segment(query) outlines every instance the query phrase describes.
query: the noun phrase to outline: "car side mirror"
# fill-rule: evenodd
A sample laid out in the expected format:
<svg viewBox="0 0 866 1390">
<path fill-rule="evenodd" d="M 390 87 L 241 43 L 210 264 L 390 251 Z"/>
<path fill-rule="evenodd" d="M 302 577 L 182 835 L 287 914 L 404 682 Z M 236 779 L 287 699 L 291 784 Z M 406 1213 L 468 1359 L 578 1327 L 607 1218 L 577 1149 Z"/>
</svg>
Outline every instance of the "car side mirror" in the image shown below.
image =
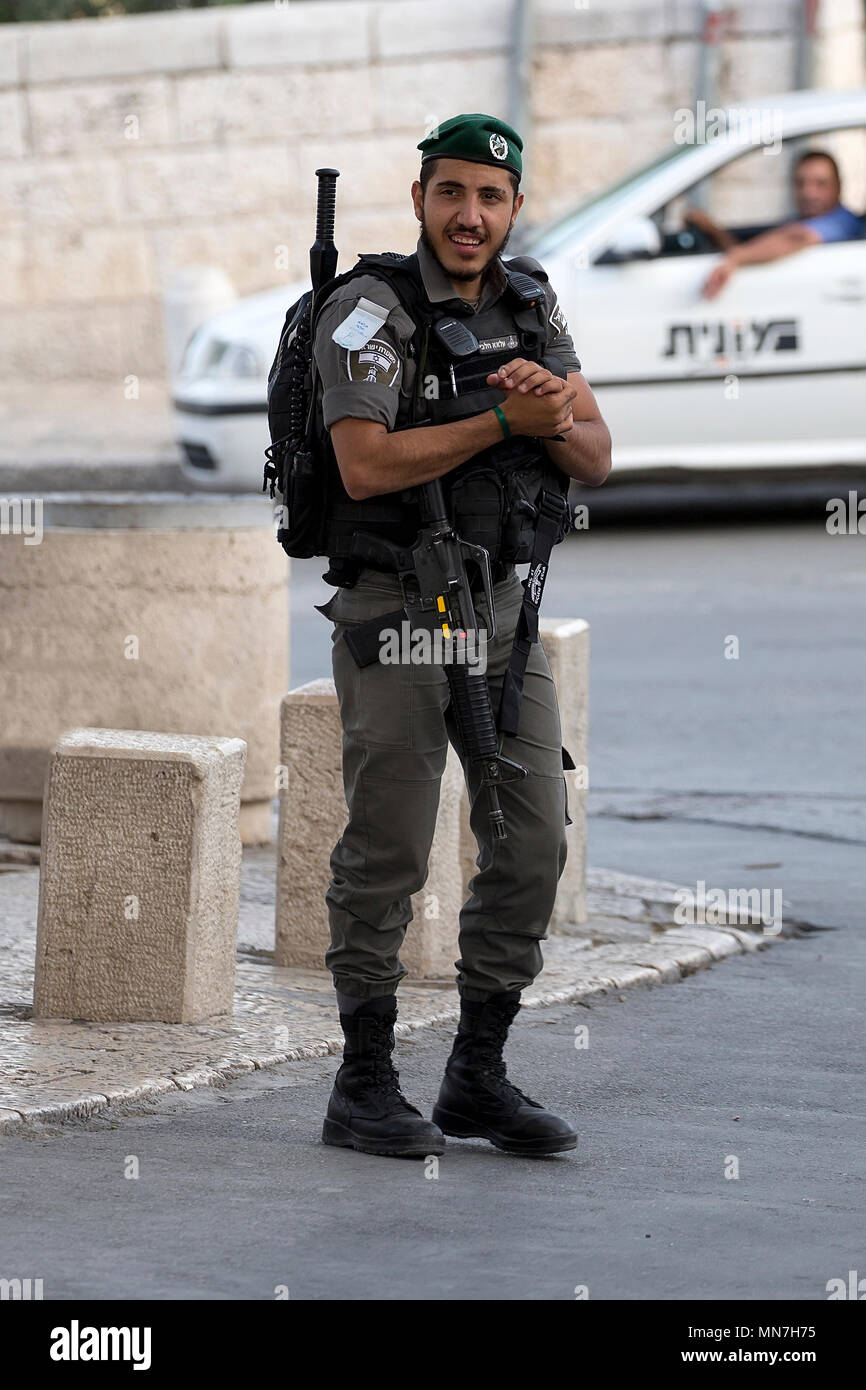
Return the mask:
<svg viewBox="0 0 866 1390">
<path fill-rule="evenodd" d="M 622 263 L 634 260 L 650 259 L 658 255 L 662 248 L 662 236 L 656 223 L 649 217 L 634 217 L 623 222 L 617 230 L 614 238 L 607 250 L 599 259 L 598 264 Z"/>
</svg>

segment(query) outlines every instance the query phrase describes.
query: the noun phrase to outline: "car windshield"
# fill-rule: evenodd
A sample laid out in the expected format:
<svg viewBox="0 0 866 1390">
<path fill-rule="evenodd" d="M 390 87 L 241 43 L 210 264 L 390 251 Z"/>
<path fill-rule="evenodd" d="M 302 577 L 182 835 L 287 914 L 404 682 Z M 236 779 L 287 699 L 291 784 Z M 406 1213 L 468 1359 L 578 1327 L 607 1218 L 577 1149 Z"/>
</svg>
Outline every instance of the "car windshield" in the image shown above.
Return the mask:
<svg viewBox="0 0 866 1390">
<path fill-rule="evenodd" d="M 618 195 L 627 191 L 629 197 L 641 184 L 655 176 L 659 170 L 681 158 L 690 156 L 694 151 L 688 146 L 675 146 L 650 163 L 635 170 L 616 183 L 605 188 L 573 210 L 549 223 L 529 230 L 523 249 L 525 253 L 540 260 L 560 250 L 562 246 L 580 239 L 585 227 L 592 221 L 595 210 L 604 202 L 610 210 Z"/>
</svg>

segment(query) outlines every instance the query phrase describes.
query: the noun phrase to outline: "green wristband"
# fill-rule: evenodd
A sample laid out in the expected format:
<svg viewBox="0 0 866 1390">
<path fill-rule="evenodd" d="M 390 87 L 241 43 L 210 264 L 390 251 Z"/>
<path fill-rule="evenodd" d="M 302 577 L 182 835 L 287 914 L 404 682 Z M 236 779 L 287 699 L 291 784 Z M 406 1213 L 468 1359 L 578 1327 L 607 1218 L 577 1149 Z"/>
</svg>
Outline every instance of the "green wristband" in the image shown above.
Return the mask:
<svg viewBox="0 0 866 1390">
<path fill-rule="evenodd" d="M 498 419 L 501 426 L 504 438 L 508 439 L 511 435 L 510 427 L 501 407 L 497 406 L 492 409 Z"/>
</svg>

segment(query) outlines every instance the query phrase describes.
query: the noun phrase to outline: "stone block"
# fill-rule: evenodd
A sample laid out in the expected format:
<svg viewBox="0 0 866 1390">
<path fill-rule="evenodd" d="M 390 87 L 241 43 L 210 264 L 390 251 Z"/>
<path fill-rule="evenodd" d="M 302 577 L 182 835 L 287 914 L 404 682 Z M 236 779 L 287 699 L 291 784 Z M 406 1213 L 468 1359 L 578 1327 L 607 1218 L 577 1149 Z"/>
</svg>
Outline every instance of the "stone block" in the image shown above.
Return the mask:
<svg viewBox="0 0 866 1390">
<path fill-rule="evenodd" d="M 394 220 L 394 232 L 400 234 L 405 223 L 418 235 L 410 198 L 411 185 L 418 175 L 420 156 L 415 146 L 417 141 L 402 135 L 335 136 L 307 139 L 299 153 L 299 184 L 307 197 L 306 190 L 315 190 L 314 170 L 326 164 L 344 171 L 338 186 L 338 213 L 361 207 L 379 209 L 390 204 L 401 210 Z"/>
<path fill-rule="evenodd" d="M 247 141 L 258 143 L 265 132 L 279 132 L 286 141 L 306 134 L 322 136 L 330 132 L 341 137 L 348 128 L 357 133 L 372 127 L 371 69 L 367 68 L 339 67 L 289 68 L 277 72 L 245 70 L 191 75 L 176 81 L 179 140 L 200 142 Z"/>
<path fill-rule="evenodd" d="M 19 306 L 26 302 L 26 270 L 28 262 L 28 239 L 23 227 L 20 232 L 11 234 L 0 238 L 0 259 L 3 265 L 3 274 L 0 278 L 0 307 Z M 7 338 L 7 346 L 11 346 L 11 338 Z M 15 311 L 20 315 L 20 308 Z"/>
<path fill-rule="evenodd" d="M 243 791 L 245 839 L 271 841 L 270 812 L 278 753 L 279 703 L 287 684 L 289 623 L 286 557 L 274 540 L 269 504 L 255 496 L 89 495 L 44 498 L 41 540 L 33 544 L 26 533 L 5 535 L 0 546 L 0 608 L 4 613 L 0 667 L 0 826 L 19 803 L 40 803 L 49 751 L 63 730 L 73 726 L 102 726 L 217 737 L 225 731 L 244 740 L 249 749 Z"/>
<path fill-rule="evenodd" d="M 566 771 L 569 813 L 572 823 L 567 829 L 568 859 L 560 881 L 551 926 L 582 922 L 586 920 L 585 882 L 586 866 L 586 807 L 588 780 L 589 625 L 584 619 L 549 619 L 540 621 L 540 636 L 556 687 L 560 713 L 563 743 L 576 765 L 575 770 Z"/>
<path fill-rule="evenodd" d="M 572 112 L 579 116 L 591 115 L 593 119 L 610 118 L 621 120 L 623 112 L 653 110 L 669 116 L 665 47 L 660 41 L 647 41 L 641 45 L 639 61 L 634 46 L 623 44 L 600 44 L 587 48 L 567 48 L 549 47 L 539 50 L 535 57 L 532 78 L 532 103 L 535 120 L 562 120 L 565 114 Z"/>
<path fill-rule="evenodd" d="M 557 690 L 563 745 L 570 753 L 577 768 L 565 772 L 569 814 L 572 824 L 567 827 L 568 858 L 559 885 L 551 923 L 553 929 L 586 922 L 586 807 L 588 780 L 588 716 L 589 624 L 582 619 L 542 619 L 539 626 L 540 636 Z M 470 825 L 468 797 L 464 795 L 461 810 L 461 876 L 466 897 L 469 881 L 476 870 L 477 844 Z"/>
<path fill-rule="evenodd" d="M 864 39 L 861 27 L 852 27 L 848 29 L 834 29 L 818 38 L 815 45 L 814 87 L 824 90 L 829 89 L 836 90 L 862 87 L 866 81 L 866 62 L 864 58 Z M 859 139 L 862 134 L 858 131 L 851 131 L 852 138 Z M 845 202 L 849 206 L 854 200 L 846 193 Z"/>
<path fill-rule="evenodd" d="M 346 813 L 341 764 L 342 733 L 334 681 L 322 679 L 296 689 L 284 698 L 281 711 L 281 761 L 285 783 L 280 792 L 276 924 L 276 964 L 322 969 L 330 937 L 325 897 L 330 877 L 329 857 L 346 824 Z M 439 814 L 424 888 L 411 899 L 412 916 L 400 957 L 413 980 L 451 974 L 457 954 L 458 914 L 463 901 L 463 881 L 459 871 L 461 799 L 465 800 L 463 777 L 459 760 L 451 748 L 441 784 Z"/>
<path fill-rule="evenodd" d="M 254 4 L 235 7 L 225 15 L 226 63 L 233 68 L 261 68 L 273 65 L 289 69 L 295 65 L 315 66 L 342 62 L 363 63 L 370 58 L 370 7 L 364 3 L 345 4 L 343 0 L 315 0 L 315 4 L 296 1 L 276 0 L 274 4 Z"/>
<path fill-rule="evenodd" d="M 241 739 L 192 737 L 111 729 L 81 728 L 62 735 L 51 758 L 45 806 L 34 993 L 34 1016 L 105 1021 L 197 1022 L 232 1012 L 241 861 L 238 812 L 246 749 Z"/>
<path fill-rule="evenodd" d="M 346 813 L 341 766 L 341 728 L 338 705 L 333 680 L 316 680 L 289 692 L 282 701 L 280 755 L 281 778 L 277 854 L 275 961 L 277 965 L 301 965 L 321 969 L 328 940 L 328 919 L 324 897 L 329 879 L 329 856 L 345 825 Z"/>
<path fill-rule="evenodd" d="M 25 153 L 27 141 L 25 131 L 26 126 L 23 99 L 19 91 L 13 89 L 6 91 L 0 91 L 0 159 L 21 159 Z"/>
<path fill-rule="evenodd" d="M 134 154 L 139 148 L 164 143 L 173 136 L 172 83 L 167 77 L 141 76 L 117 80 L 32 87 L 29 91 L 29 110 L 34 150 L 50 155 L 76 151 L 114 150 L 122 157 Z"/>
<path fill-rule="evenodd" d="M 165 351 L 161 299 L 155 295 L 137 299 L 97 302 L 82 308 L 81 302 L 29 306 L 24 313 L 19 306 L 4 309 L 0 301 L 0 372 L 1 376 L 53 383 L 59 380 L 98 380 L 110 395 L 132 374 L 144 378 L 165 373 Z M 46 360 L 45 342 L 53 344 L 50 363 Z"/>
<path fill-rule="evenodd" d="M 345 245 L 347 265 L 358 253 L 371 251 L 375 247 L 411 254 L 415 249 L 418 237 L 418 224 L 405 215 L 403 207 L 396 205 L 389 209 L 363 208 L 349 209 L 342 218 L 338 215 L 341 248 Z"/>
<path fill-rule="evenodd" d="M 7 228 L 32 224 L 44 229 L 60 224 L 74 225 L 79 229 L 90 226 L 102 228 L 119 223 L 122 216 L 118 165 L 116 160 L 105 158 L 78 159 L 64 157 L 60 158 L 28 158 L 0 163 L 0 223 Z"/>
<path fill-rule="evenodd" d="M 144 229 L 88 227 L 69 225 L 29 231 L 26 240 L 23 285 L 23 300 L 31 308 L 56 304 L 66 304 L 81 314 L 81 305 L 103 300 L 122 303 L 145 295 L 157 295 L 159 291 L 151 245 Z"/>
<path fill-rule="evenodd" d="M 750 0 L 749 4 L 736 8 L 735 31 L 738 35 L 757 34 L 795 34 L 801 21 L 802 0 Z M 774 79 L 770 90 L 780 91 L 793 84 L 793 69 L 782 75 L 778 72 L 769 75 Z M 835 7 L 837 0 L 831 0 L 830 6 L 818 5 L 818 12 Z M 674 0 L 675 4 L 682 4 L 684 0 Z"/>
<path fill-rule="evenodd" d="M 691 38 L 673 38 L 664 45 L 664 62 L 668 105 L 672 111 L 683 108 L 694 109 L 695 93 L 695 84 L 697 79 L 699 52 L 698 42 Z"/>
<path fill-rule="evenodd" d="M 836 30 L 858 28 L 863 22 L 863 12 L 861 0 L 831 0 L 830 4 L 819 6 L 816 18 L 816 28 L 819 35 Z"/>
<path fill-rule="evenodd" d="M 511 0 L 477 0 L 470 6 L 459 0 L 440 0 L 435 5 L 427 0 L 390 0 L 374 10 L 374 55 L 384 58 L 429 57 L 436 54 L 453 53 L 459 56 L 471 51 L 509 48 L 511 40 Z"/>
<path fill-rule="evenodd" d="M 773 95 L 785 84 L 779 80 L 779 74 L 794 74 L 796 57 L 796 38 L 794 32 L 783 32 L 778 34 L 737 38 L 722 43 L 719 77 L 719 105 L 741 107 L 747 109 L 769 104 L 763 101 L 764 97 Z"/>
<path fill-rule="evenodd" d="M 538 0 L 535 22 L 535 37 L 540 45 L 582 46 L 595 43 L 664 37 L 668 29 L 667 7 L 656 0 L 607 0 L 601 5 L 588 0 Z"/>
<path fill-rule="evenodd" d="M 425 131 L 459 111 L 503 111 L 507 109 L 507 62 L 504 54 L 491 55 L 475 53 L 463 58 L 418 59 L 411 62 L 393 61 L 377 65 L 373 87 L 373 103 L 377 126 L 386 131 L 408 130 L 415 137 L 409 142 L 414 147 Z"/>
<path fill-rule="evenodd" d="M 634 122 L 604 118 L 539 123 L 533 143 L 533 159 L 528 175 L 529 186 L 527 197 L 531 202 L 534 223 L 572 211 L 582 199 L 602 192 L 616 179 L 634 170 L 637 150 L 643 150 L 646 160 L 670 147 L 673 136 L 673 111 L 653 113 Z"/>
<path fill-rule="evenodd" d="M 124 170 L 125 199 L 128 219 L 161 223 L 183 223 L 194 215 L 196 220 L 217 217 L 225 219 L 262 210 L 275 212 L 281 207 L 291 207 L 297 194 L 297 153 L 287 142 L 268 139 L 249 145 L 206 146 L 195 150 L 182 146 L 163 151 L 143 151 L 136 159 L 127 161 Z"/>
<path fill-rule="evenodd" d="M 281 709 L 281 774 L 276 930 L 276 963 L 321 968 L 329 938 L 326 902 L 330 854 L 346 823 L 341 767 L 341 726 L 333 680 L 316 681 L 287 694 Z M 450 975 L 456 958 L 459 912 L 468 895 L 468 884 L 476 869 L 477 845 L 469 823 L 469 807 L 462 767 L 454 749 L 450 748 L 440 791 L 439 815 L 425 885 L 412 899 L 413 915 L 401 955 L 413 978 Z M 589 627 L 584 620 L 548 619 L 541 623 L 541 639 L 557 686 L 564 743 L 578 768 L 566 774 L 571 825 L 568 829 L 568 860 L 560 885 L 551 926 L 579 923 L 586 921 L 585 885 Z"/>
<path fill-rule="evenodd" d="M 162 73 L 221 67 L 222 61 L 220 40 L 223 17 L 219 9 L 123 16 L 111 16 L 90 20 L 38 23 L 26 27 L 27 75 L 30 84 L 93 79 L 144 73 Z"/>
<path fill-rule="evenodd" d="M 16 85 L 21 79 L 21 56 L 23 49 L 23 26 L 16 24 L 5 24 L 0 27 L 0 87 Z"/>
<path fill-rule="evenodd" d="M 290 284 L 309 275 L 310 220 L 286 215 L 275 209 L 271 215 L 255 214 L 217 221 L 207 220 L 152 230 L 151 234 L 160 282 L 166 286 L 179 273 L 193 267 L 219 267 L 240 296 Z M 275 343 L 279 332 L 278 323 L 274 330 Z M 268 442 L 266 426 L 262 446 Z"/>
</svg>

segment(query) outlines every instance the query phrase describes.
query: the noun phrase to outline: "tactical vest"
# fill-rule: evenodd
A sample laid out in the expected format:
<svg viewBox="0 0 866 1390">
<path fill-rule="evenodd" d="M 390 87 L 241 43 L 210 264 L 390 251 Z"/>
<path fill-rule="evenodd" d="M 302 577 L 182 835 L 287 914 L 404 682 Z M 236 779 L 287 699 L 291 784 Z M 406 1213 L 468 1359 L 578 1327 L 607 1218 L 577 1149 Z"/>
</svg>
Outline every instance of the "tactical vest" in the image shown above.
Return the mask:
<svg viewBox="0 0 866 1390">
<path fill-rule="evenodd" d="M 483 311 L 455 321 L 475 334 L 479 347 L 467 355 L 456 355 L 449 343 L 455 339 L 454 316 L 428 300 L 416 255 L 362 255 L 357 265 L 329 286 L 329 290 L 360 275 L 374 274 L 391 285 L 416 327 L 406 352 L 415 372 L 410 394 L 402 392 L 394 429 L 436 425 L 471 417 L 502 403 L 502 391 L 486 384 L 486 376 L 517 356 L 542 363 L 561 378 L 567 375 L 556 358 L 544 358 L 548 333 L 543 284 L 547 277 L 535 260 L 514 258 L 503 265 L 508 286 L 496 302 Z M 494 581 L 502 578 L 508 565 L 530 562 L 545 496 L 556 499 L 561 517 L 553 543 L 562 539 L 570 528 L 567 504 L 569 478 L 549 461 L 540 439 L 514 435 L 487 448 L 442 476 L 443 495 L 458 536 L 488 550 Z M 402 546 L 411 545 L 421 525 L 413 488 L 357 501 L 347 495 L 329 439 L 325 547 L 332 569 L 323 577 L 333 585 L 354 585 L 362 563 L 353 558 L 353 537 L 357 531 L 371 532 Z M 315 408 L 321 413 L 321 392 Z"/>
</svg>

